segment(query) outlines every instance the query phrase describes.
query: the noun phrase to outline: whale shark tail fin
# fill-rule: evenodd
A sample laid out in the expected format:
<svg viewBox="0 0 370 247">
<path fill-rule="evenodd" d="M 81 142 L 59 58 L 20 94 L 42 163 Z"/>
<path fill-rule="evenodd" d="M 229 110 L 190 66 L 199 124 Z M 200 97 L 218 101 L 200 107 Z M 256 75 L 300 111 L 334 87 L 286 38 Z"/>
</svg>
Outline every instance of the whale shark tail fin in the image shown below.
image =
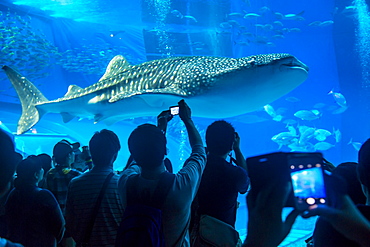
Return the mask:
<svg viewBox="0 0 370 247">
<path fill-rule="evenodd" d="M 32 128 L 40 119 L 45 112 L 40 110 L 35 106 L 38 104 L 48 102 L 48 99 L 26 78 L 17 72 L 13 69 L 7 66 L 3 66 L 2 69 L 4 70 L 12 84 L 17 93 L 21 103 L 22 107 L 22 114 L 18 122 L 17 134 L 22 134 Z"/>
</svg>

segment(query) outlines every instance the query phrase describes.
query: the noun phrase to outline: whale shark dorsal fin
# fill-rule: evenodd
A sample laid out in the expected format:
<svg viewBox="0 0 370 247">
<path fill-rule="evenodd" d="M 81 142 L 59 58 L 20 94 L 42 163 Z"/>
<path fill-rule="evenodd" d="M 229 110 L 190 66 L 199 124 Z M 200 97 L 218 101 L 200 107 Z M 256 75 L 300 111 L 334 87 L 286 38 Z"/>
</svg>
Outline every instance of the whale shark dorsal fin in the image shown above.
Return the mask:
<svg viewBox="0 0 370 247">
<path fill-rule="evenodd" d="M 117 55 L 111 60 L 107 67 L 105 74 L 101 77 L 99 81 L 101 81 L 109 77 L 112 77 L 125 70 L 131 67 L 130 63 L 121 55 Z"/>
<path fill-rule="evenodd" d="M 66 97 L 71 96 L 79 93 L 83 90 L 82 88 L 76 85 L 70 85 L 68 88 L 68 90 L 66 94 L 63 96 Z"/>
</svg>

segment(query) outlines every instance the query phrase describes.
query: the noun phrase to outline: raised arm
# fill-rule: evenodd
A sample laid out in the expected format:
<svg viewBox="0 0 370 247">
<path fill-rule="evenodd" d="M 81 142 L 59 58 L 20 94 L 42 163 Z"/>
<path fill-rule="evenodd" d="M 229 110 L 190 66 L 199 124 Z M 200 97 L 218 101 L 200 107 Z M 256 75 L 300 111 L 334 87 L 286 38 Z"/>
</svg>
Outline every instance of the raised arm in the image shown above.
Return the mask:
<svg viewBox="0 0 370 247">
<path fill-rule="evenodd" d="M 157 117 L 157 127 L 163 131 L 165 134 L 166 132 L 168 123 L 173 117 L 170 112 L 169 110 L 165 110 L 167 111 L 162 111 Z"/>
<path fill-rule="evenodd" d="M 182 100 L 178 102 L 179 108 L 179 115 L 181 119 L 184 123 L 187 130 L 189 139 L 190 145 L 193 148 L 195 145 L 199 145 L 203 146 L 203 142 L 198 131 L 195 126 L 191 118 L 191 111 L 189 107 L 184 100 Z"/>
<path fill-rule="evenodd" d="M 246 159 L 245 158 L 240 149 L 240 137 L 238 133 L 236 131 L 235 133 L 235 139 L 234 143 L 233 148 L 235 154 L 236 160 L 236 164 L 241 167 L 245 169 L 247 171 Z"/>
</svg>

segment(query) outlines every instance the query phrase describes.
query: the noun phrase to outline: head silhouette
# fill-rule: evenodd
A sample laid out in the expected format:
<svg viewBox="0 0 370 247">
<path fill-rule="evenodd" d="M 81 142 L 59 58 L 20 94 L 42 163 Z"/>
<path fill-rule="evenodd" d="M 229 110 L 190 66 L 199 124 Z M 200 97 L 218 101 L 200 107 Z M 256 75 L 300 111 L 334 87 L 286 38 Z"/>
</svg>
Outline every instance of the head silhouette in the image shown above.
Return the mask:
<svg viewBox="0 0 370 247">
<path fill-rule="evenodd" d="M 360 182 L 369 189 L 370 189 L 370 139 L 368 139 L 361 147 L 358 153 L 358 163 L 357 172 Z"/>
<path fill-rule="evenodd" d="M 211 125 L 208 126 L 206 133 L 206 140 L 207 150 L 208 150 L 210 154 L 219 155 L 224 155 L 231 151 L 233 147 L 233 144 L 235 140 L 235 130 L 233 126 L 229 123 L 223 120 L 213 122 Z"/>
<path fill-rule="evenodd" d="M 0 163 L 0 197 L 1 199 L 2 194 L 6 192 L 9 188 L 10 183 L 13 177 L 16 167 L 16 166 L 19 161 L 17 153 L 15 151 L 15 146 L 11 136 L 0 128 L 0 158 L 1 156 Z"/>
<path fill-rule="evenodd" d="M 17 175 L 17 179 L 15 184 L 17 187 L 17 184 L 31 182 L 35 182 L 41 180 L 43 175 L 43 171 L 41 175 L 40 172 L 43 169 L 41 160 L 36 156 L 32 155 L 21 161 L 18 165 L 16 171 Z"/>
<path fill-rule="evenodd" d="M 53 149 L 53 158 L 55 162 L 55 163 L 60 164 L 72 163 L 73 161 L 74 160 L 70 161 L 72 156 L 74 157 L 73 151 L 74 147 L 72 146 L 76 144 L 72 144 L 68 141 L 64 139 L 63 139 L 56 144 Z"/>
<path fill-rule="evenodd" d="M 128 140 L 128 144 L 129 150 L 135 161 L 144 169 L 148 169 L 157 167 L 161 165 L 165 155 L 166 155 L 166 137 L 160 129 L 154 125 L 150 124 L 144 124 L 137 127 L 130 135 Z"/>
<path fill-rule="evenodd" d="M 48 154 L 44 153 L 38 155 L 37 156 L 41 163 L 45 173 L 49 171 L 51 168 L 52 159 Z"/>
<path fill-rule="evenodd" d="M 363 204 L 366 202 L 366 198 L 361 188 L 361 184 L 359 180 L 356 172 L 358 165 L 358 163 L 354 162 L 346 162 L 339 164 L 332 172 L 333 175 L 337 175 L 343 178 L 345 181 L 347 185 L 347 192 L 350 197 L 355 204 Z"/>
<path fill-rule="evenodd" d="M 104 129 L 99 132 L 96 132 L 91 139 L 89 143 L 89 147 L 92 159 L 94 166 L 108 166 L 112 165 L 115 160 L 120 149 L 121 148 L 119 139 L 117 135 L 112 131 Z"/>
</svg>

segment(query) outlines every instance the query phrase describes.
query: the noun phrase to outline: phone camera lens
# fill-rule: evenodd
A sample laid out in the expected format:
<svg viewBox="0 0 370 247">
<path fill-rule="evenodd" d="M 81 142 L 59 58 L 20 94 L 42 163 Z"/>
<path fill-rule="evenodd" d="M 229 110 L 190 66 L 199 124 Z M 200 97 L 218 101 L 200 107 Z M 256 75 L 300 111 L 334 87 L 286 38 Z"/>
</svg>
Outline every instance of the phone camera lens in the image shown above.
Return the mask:
<svg viewBox="0 0 370 247">
<path fill-rule="evenodd" d="M 306 203 L 309 205 L 314 205 L 316 201 L 314 198 L 311 197 L 306 199 Z"/>
</svg>

